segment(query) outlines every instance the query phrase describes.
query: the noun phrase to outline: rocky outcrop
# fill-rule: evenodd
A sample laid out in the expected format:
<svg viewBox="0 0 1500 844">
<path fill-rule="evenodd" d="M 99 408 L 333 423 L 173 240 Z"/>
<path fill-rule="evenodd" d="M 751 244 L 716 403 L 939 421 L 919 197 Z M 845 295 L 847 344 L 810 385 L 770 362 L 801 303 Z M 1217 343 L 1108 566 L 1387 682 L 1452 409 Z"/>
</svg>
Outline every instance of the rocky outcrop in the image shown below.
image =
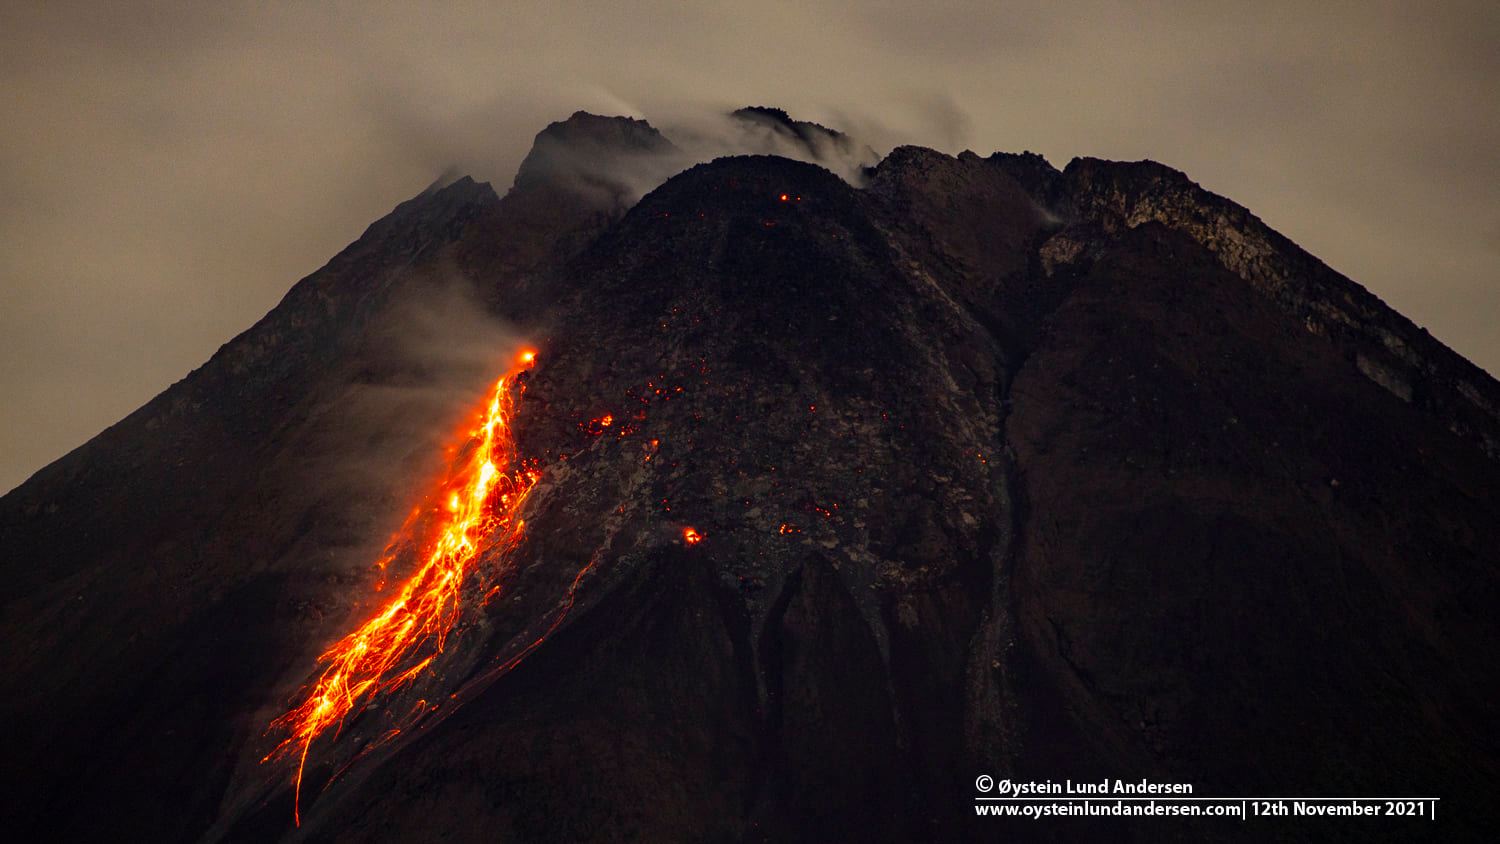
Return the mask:
<svg viewBox="0 0 1500 844">
<path fill-rule="evenodd" d="M 1310 333 L 1328 338 L 1357 370 L 1399 398 L 1434 415 L 1455 434 L 1476 445 L 1491 458 L 1500 458 L 1500 384 L 1356 283 L 1334 271 L 1267 226 L 1245 208 L 1201 188 L 1182 173 L 1155 162 L 1119 163 L 1086 158 L 1075 159 L 1059 174 L 1037 157 L 996 156 L 990 160 L 1027 187 L 1036 199 L 1063 220 L 1102 227 L 1106 233 L 1115 233 L 1152 222 L 1183 232 L 1212 253 L 1222 265 L 1302 322 Z"/>
<path fill-rule="evenodd" d="M 880 158 L 870 147 L 844 133 L 813 122 L 793 120 L 783 109 L 761 106 L 754 106 L 734 110 L 729 116 L 744 128 L 760 131 L 795 150 L 794 158 L 820 164 L 838 173 L 875 163 Z M 776 151 L 777 143 L 761 143 L 771 151 Z"/>
</svg>

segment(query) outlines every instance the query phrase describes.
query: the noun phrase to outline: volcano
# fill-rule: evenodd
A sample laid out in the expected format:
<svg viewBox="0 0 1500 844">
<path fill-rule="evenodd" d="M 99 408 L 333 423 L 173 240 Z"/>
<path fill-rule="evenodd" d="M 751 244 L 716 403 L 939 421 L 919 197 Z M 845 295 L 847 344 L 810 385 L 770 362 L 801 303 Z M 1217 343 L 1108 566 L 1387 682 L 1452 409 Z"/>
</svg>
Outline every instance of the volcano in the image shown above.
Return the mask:
<svg viewBox="0 0 1500 844">
<path fill-rule="evenodd" d="M 9 829 L 42 840 L 374 841 L 1172 839 L 1230 838 L 1479 837 L 1499 787 L 1500 383 L 1246 211 L 1163 164 L 1076 159 L 1060 170 L 1033 153 L 956 156 L 904 146 L 879 159 L 844 134 L 758 106 L 734 117 L 781 152 L 692 163 L 681 146 L 641 120 L 579 114 L 544 129 L 505 196 L 467 177 L 437 184 L 396 208 L 184 380 L 0 499 L 0 723 L 7 727 L 0 801 Z M 1016 780 L 1189 782 L 1201 796 L 1442 797 L 1437 820 L 1011 819 L 975 817 L 975 776 Z M 478 346 L 486 363 L 455 365 L 443 349 Z M 445 315 L 411 343 L 412 313 Z"/>
</svg>

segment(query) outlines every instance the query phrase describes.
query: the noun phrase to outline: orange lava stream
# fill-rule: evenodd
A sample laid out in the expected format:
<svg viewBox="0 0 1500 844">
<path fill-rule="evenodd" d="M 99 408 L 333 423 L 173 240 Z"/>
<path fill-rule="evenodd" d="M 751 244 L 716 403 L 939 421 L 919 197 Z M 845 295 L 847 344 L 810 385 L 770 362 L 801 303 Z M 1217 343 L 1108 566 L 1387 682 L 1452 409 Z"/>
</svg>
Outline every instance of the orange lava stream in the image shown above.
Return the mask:
<svg viewBox="0 0 1500 844">
<path fill-rule="evenodd" d="M 460 463 L 442 490 L 448 513 L 423 562 L 379 613 L 326 650 L 318 660 L 327 667 L 305 693 L 301 702 L 272 723 L 272 730 L 286 730 L 288 735 L 262 762 L 295 752 L 299 754 L 295 780 L 294 817 L 300 826 L 300 793 L 303 771 L 312 742 L 331 729 L 341 729 L 346 720 L 360 713 L 378 693 L 393 691 L 415 680 L 443 650 L 446 638 L 459 620 L 461 589 L 483 549 L 498 547 L 508 551 L 520 541 L 525 526 L 518 513 L 539 477 L 535 471 L 522 467 L 510 424 L 521 387 L 516 376 L 534 361 L 535 352 L 522 352 L 518 368 L 499 380 Z"/>
</svg>

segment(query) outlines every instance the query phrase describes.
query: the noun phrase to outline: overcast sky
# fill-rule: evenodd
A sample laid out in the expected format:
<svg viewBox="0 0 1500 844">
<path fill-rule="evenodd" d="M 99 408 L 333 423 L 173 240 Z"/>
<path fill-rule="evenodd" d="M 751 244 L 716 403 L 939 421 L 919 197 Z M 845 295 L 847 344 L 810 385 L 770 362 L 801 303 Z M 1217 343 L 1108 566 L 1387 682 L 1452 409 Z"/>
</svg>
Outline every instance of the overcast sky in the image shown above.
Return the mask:
<svg viewBox="0 0 1500 844">
<path fill-rule="evenodd" d="M 89 438 L 189 372 L 380 216 L 454 164 L 505 191 L 535 131 L 577 109 L 663 119 L 696 110 L 765 103 L 860 134 L 881 150 L 901 141 L 951 151 L 1038 150 L 1060 167 L 1075 155 L 1160 160 L 1241 204 L 1492 372 L 1500 371 L 1500 9 L 1496 2 L 1138 4 L 1047 2 L 734 3 L 454 4 L 309 3 L 270 12 L 235 3 L 27 4 L 5 0 L 0 12 L 0 492 Z"/>
</svg>

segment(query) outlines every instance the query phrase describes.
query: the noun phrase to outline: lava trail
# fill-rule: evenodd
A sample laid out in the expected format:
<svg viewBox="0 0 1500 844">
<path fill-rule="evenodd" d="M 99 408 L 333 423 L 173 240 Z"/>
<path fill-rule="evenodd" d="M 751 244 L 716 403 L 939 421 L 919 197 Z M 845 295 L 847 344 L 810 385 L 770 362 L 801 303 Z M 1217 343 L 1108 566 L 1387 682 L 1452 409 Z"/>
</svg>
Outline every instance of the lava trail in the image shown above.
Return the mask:
<svg viewBox="0 0 1500 844">
<path fill-rule="evenodd" d="M 522 386 L 520 376 L 535 359 L 534 351 L 520 354 L 517 366 L 496 383 L 479 423 L 439 492 L 447 510 L 420 566 L 375 616 L 327 649 L 318 660 L 327 667 L 304 691 L 298 704 L 271 723 L 271 730 L 285 730 L 286 736 L 261 762 L 296 753 L 298 758 L 294 787 L 294 818 L 300 826 L 300 791 L 305 763 L 312 743 L 332 728 L 336 737 L 345 722 L 363 711 L 377 695 L 398 689 L 416 679 L 436 658 L 461 615 L 461 589 L 478 562 L 481 550 L 497 549 L 503 554 L 513 549 L 523 536 L 524 523 L 518 514 L 539 476 L 534 465 L 526 465 L 517 452 L 511 423 Z M 417 520 L 411 518 L 393 542 L 393 548 L 416 539 Z M 490 593 L 500 586 L 483 584 Z M 380 560 L 383 569 L 390 557 Z"/>
</svg>

